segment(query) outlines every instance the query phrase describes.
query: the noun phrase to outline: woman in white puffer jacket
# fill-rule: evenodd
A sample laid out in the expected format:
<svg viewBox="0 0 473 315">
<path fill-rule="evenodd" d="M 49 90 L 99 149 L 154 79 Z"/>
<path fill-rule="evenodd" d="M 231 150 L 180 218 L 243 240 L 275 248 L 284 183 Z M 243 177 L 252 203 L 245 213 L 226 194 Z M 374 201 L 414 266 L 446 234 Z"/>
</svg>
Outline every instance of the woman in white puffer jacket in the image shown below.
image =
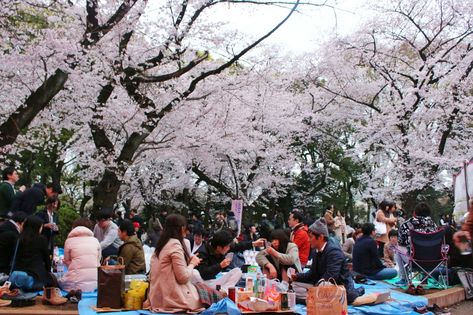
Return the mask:
<svg viewBox="0 0 473 315">
<path fill-rule="evenodd" d="M 97 269 L 100 265 L 101 255 L 101 249 L 99 241 L 95 238 L 90 227 L 93 226 L 91 221 L 85 218 L 81 218 L 74 221 L 73 228 L 65 242 L 64 251 L 64 262 L 68 269 L 67 273 L 59 280 L 60 287 L 67 291 L 80 289 L 85 292 L 91 292 L 97 289 Z"/>
</svg>

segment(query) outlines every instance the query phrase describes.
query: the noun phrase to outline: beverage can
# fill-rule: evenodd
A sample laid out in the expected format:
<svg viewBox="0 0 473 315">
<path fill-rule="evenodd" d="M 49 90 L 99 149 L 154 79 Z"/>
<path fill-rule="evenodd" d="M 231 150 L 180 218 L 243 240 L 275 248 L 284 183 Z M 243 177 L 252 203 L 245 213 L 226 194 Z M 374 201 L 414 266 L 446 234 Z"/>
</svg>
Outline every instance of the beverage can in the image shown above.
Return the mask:
<svg viewBox="0 0 473 315">
<path fill-rule="evenodd" d="M 287 310 L 289 309 L 289 305 L 288 296 L 287 292 L 281 292 L 280 295 L 280 306 L 281 310 Z"/>
<path fill-rule="evenodd" d="M 229 288 L 228 289 L 228 298 L 234 302 L 236 302 L 236 289 L 235 287 L 231 287 Z"/>
</svg>

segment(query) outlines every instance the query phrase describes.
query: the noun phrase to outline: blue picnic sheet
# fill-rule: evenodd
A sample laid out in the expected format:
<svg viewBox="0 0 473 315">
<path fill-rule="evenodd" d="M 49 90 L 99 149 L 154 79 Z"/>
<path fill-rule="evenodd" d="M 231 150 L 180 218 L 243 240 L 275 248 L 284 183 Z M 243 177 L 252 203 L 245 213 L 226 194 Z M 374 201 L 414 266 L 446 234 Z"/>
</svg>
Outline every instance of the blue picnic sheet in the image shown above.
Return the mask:
<svg viewBox="0 0 473 315">
<path fill-rule="evenodd" d="M 379 281 L 374 281 L 375 285 L 362 285 L 365 289 L 366 293 L 381 292 L 390 291 L 393 301 L 389 301 L 378 305 L 362 306 L 355 307 L 353 306 L 348 306 L 348 313 L 355 315 L 389 315 L 393 314 L 408 315 L 419 315 L 414 310 L 415 307 L 419 307 L 426 306 L 428 302 L 427 298 L 420 296 L 414 296 L 394 290 L 395 287 L 389 284 Z M 97 315 L 98 313 L 91 308 L 96 305 L 96 292 L 84 295 L 78 306 L 78 311 L 79 315 Z M 108 312 L 102 314 L 111 315 L 117 315 L 121 314 L 132 315 L 140 315 L 163 314 L 165 313 L 155 313 L 144 310 L 137 311 Z M 296 305 L 296 312 L 303 315 L 307 313 L 305 305 Z M 433 315 L 433 313 L 429 312 L 427 314 Z"/>
</svg>

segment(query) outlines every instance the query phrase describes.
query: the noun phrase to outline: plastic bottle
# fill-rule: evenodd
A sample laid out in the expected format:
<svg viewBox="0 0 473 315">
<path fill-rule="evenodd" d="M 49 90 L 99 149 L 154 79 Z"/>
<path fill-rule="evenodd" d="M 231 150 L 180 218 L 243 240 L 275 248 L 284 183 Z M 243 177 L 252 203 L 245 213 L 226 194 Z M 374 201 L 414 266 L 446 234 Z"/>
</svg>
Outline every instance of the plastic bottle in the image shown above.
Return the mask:
<svg viewBox="0 0 473 315">
<path fill-rule="evenodd" d="M 246 291 L 253 291 L 254 284 L 253 282 L 253 278 L 251 277 L 247 277 L 246 280 L 245 287 Z"/>
<path fill-rule="evenodd" d="M 253 290 L 255 298 L 256 297 L 258 297 L 260 280 L 260 276 L 258 273 L 256 276 L 256 280 L 254 281 L 254 285 Z"/>
<path fill-rule="evenodd" d="M 264 276 L 260 277 L 260 282 L 258 284 L 258 293 L 257 297 L 261 299 L 263 299 L 265 298 L 266 280 L 266 275 L 262 275 Z"/>
<path fill-rule="evenodd" d="M 57 268 L 56 266 L 57 270 L 58 278 L 61 278 L 63 276 L 64 270 L 64 264 L 62 258 L 59 258 L 58 262 L 57 263 Z"/>
</svg>

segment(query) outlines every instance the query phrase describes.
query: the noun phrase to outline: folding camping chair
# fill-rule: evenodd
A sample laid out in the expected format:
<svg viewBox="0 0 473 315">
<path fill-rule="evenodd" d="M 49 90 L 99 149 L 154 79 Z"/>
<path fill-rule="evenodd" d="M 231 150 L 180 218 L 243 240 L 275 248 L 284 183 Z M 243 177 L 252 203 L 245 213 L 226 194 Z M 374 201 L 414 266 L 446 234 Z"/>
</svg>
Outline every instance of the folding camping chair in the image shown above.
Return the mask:
<svg viewBox="0 0 473 315">
<path fill-rule="evenodd" d="M 434 280 L 439 286 L 445 289 L 448 287 L 448 266 L 447 268 L 449 246 L 445 244 L 445 229 L 440 229 L 431 233 L 418 232 L 411 229 L 410 232 L 410 255 L 406 272 L 408 282 L 409 286 L 417 276 L 421 275 L 420 280 L 422 284 L 430 278 Z"/>
</svg>

